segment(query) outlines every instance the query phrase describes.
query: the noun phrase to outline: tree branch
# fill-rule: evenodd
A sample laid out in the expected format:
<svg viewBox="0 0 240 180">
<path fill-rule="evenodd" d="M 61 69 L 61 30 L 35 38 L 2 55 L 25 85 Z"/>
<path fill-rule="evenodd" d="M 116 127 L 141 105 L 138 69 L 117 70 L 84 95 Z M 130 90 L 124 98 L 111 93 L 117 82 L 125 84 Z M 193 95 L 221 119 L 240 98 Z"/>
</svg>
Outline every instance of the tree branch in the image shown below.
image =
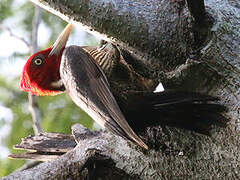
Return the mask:
<svg viewBox="0 0 240 180">
<path fill-rule="evenodd" d="M 24 38 L 19 36 L 18 35 L 13 33 L 11 29 L 8 27 L 2 26 L 1 24 L 0 28 L 9 32 L 10 36 L 11 36 L 21 41 L 28 47 L 29 47 L 29 50 L 31 48 L 31 44 Z"/>
<path fill-rule="evenodd" d="M 183 7 L 181 2 L 165 0 L 161 1 L 149 0 L 146 4 L 145 0 L 135 1 L 124 1 L 114 0 L 110 1 L 100 0 L 78 1 L 74 0 L 67 1 L 36 0 L 31 0 L 32 2 L 68 21 L 73 21 L 85 28 L 89 32 L 97 35 L 101 35 L 101 37 L 115 42 L 134 53 L 138 58 L 146 61 L 155 60 L 160 64 L 167 64 L 169 69 L 175 68 L 177 63 L 179 64 L 185 61 L 189 46 L 186 43 L 186 39 L 191 43 L 190 29 L 185 27 L 190 26 L 187 20 L 190 15 L 188 11 Z M 170 63 L 174 61 L 174 64 Z"/>
<path fill-rule="evenodd" d="M 92 132 L 85 128 L 80 124 L 76 124 L 72 127 L 73 133 L 78 144 L 73 150 L 72 147 L 72 143 L 68 144 L 70 145 L 68 149 L 72 149 L 60 157 L 62 158 L 56 158 L 52 161 L 43 163 L 34 168 L 15 172 L 4 178 L 9 180 L 14 179 L 26 179 L 24 180 L 33 179 L 65 179 L 69 178 L 74 179 L 90 179 L 94 178 L 111 179 L 139 179 L 139 177 L 131 172 L 131 169 L 125 169 L 126 163 L 133 168 L 134 167 L 138 167 L 138 171 L 134 172 L 140 174 L 144 169 L 140 162 L 130 160 L 136 158 L 142 161 L 150 162 L 149 161 L 142 151 L 136 152 L 136 150 L 129 147 L 127 142 L 121 138 L 102 131 L 98 132 Z M 41 149 L 42 144 L 47 152 L 46 143 L 47 142 L 53 145 L 52 140 L 55 142 L 62 137 L 69 142 L 74 140 L 70 136 L 54 133 L 56 134 L 46 134 L 47 138 L 44 134 L 34 137 L 28 137 L 24 142 L 28 149 L 32 150 Z M 41 138 L 43 143 L 38 146 L 38 142 L 41 142 Z M 131 161 L 126 162 L 124 158 L 127 158 Z M 127 154 L 133 154 L 129 157 Z M 121 161 L 117 160 L 122 157 Z M 25 143 L 30 142 L 30 145 Z M 48 137 L 55 137 L 52 139 Z M 55 154 L 51 155 L 55 157 Z M 34 140 L 35 138 L 35 142 L 33 145 Z M 145 177 L 146 175 L 141 176 Z"/>
<path fill-rule="evenodd" d="M 38 51 L 38 30 L 41 19 L 41 9 L 37 6 L 35 6 L 34 16 L 32 24 L 32 48 L 33 46 L 32 51 L 32 53 L 34 53 Z"/>
<path fill-rule="evenodd" d="M 29 93 L 28 95 L 29 105 L 29 109 L 32 115 L 33 125 L 33 127 L 35 134 L 42 132 L 41 121 L 41 116 L 40 111 L 38 107 L 38 97 Z M 38 42 L 37 44 L 38 34 L 38 29 L 41 17 L 41 11 L 39 7 L 37 6 L 35 6 L 35 12 L 32 27 L 33 27 L 32 34 L 32 48 L 31 53 L 33 53 L 37 52 L 38 48 Z"/>
</svg>

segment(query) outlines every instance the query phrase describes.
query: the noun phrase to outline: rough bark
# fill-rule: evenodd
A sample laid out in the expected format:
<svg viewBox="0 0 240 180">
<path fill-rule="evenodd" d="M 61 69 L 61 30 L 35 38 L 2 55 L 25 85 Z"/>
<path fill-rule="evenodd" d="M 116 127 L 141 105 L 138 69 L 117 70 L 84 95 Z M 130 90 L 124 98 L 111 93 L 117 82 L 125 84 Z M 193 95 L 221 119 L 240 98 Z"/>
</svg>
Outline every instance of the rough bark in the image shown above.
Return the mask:
<svg viewBox="0 0 240 180">
<path fill-rule="evenodd" d="M 198 22 L 194 21 L 190 14 L 184 1 L 154 0 L 125 1 L 117 0 L 93 0 L 83 1 L 71 0 L 67 1 L 49 0 L 41 0 L 41 6 L 69 21 L 73 20 L 84 25 L 88 31 L 103 33 L 112 41 L 119 44 L 123 48 L 128 50 L 140 60 L 149 65 L 156 77 L 160 79 L 166 88 L 173 88 L 204 92 L 221 97 L 221 102 L 227 106 L 230 111 L 226 114 L 231 120 L 227 129 L 215 128 L 212 133 L 212 137 L 201 136 L 191 132 L 173 128 L 163 128 L 163 136 L 158 138 L 162 138 L 166 146 L 157 151 L 153 150 L 144 153 L 130 146 L 124 140 L 112 136 L 108 139 L 102 138 L 98 148 L 106 156 L 111 158 L 115 164 L 114 166 L 128 174 L 128 179 L 134 174 L 143 179 L 239 179 L 239 168 L 240 164 L 239 145 L 240 140 L 239 133 L 240 128 L 239 124 L 240 74 L 240 17 L 240 4 L 238 0 L 227 1 L 209 0 L 205 1 L 206 9 L 205 20 Z M 90 143 L 95 139 L 90 139 L 73 150 L 55 161 L 45 163 L 40 165 L 45 171 L 36 171 L 39 169 L 31 169 L 32 172 L 41 172 L 45 177 L 50 176 L 57 177 L 61 174 L 65 175 L 73 169 L 87 161 L 86 153 L 80 153 L 94 146 Z M 54 169 L 56 167 L 56 171 L 47 171 L 45 167 Z M 19 177 L 27 172 L 18 173 Z M 8 178 L 15 177 L 16 173 Z M 117 154 L 113 155 L 116 150 Z M 66 161 L 70 159 L 74 161 Z"/>
<path fill-rule="evenodd" d="M 66 135 L 55 133 L 44 133 L 37 136 L 31 136 L 26 138 L 17 148 L 27 149 L 31 151 L 36 151 L 34 154 L 29 152 L 27 157 L 26 154 L 20 154 L 12 156 L 24 158 L 31 157 L 31 159 L 42 160 L 53 160 L 41 164 L 33 168 L 27 170 L 15 172 L 7 177 L 3 178 L 7 180 L 16 179 L 61 179 L 100 179 L 98 178 L 107 179 L 140 179 L 139 176 L 145 167 L 138 161 L 133 160 L 137 158 L 146 161 L 150 161 L 144 153 L 138 147 L 138 150 L 134 148 L 123 139 L 106 132 L 101 131 L 93 132 L 90 131 L 79 124 L 75 124 L 73 127 L 73 134 L 75 139 L 78 143 L 77 147 L 72 135 Z M 62 152 L 66 152 L 67 149 L 67 153 L 57 158 Z M 138 171 L 134 171 L 136 166 L 138 167 Z M 129 162 L 127 167 L 125 161 Z M 143 175 L 144 178 L 149 176 Z M 132 154 L 132 156 L 128 155 Z"/>
</svg>

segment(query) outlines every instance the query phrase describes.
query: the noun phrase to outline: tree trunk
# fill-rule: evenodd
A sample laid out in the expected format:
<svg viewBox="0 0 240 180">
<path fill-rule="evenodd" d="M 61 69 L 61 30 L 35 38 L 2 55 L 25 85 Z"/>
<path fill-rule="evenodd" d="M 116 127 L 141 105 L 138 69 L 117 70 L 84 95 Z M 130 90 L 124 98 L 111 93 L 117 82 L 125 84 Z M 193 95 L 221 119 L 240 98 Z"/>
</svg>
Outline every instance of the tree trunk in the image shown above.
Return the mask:
<svg viewBox="0 0 240 180">
<path fill-rule="evenodd" d="M 184 0 L 133 0 L 129 1 L 117 0 L 87 0 L 83 1 L 71 0 L 67 1 L 51 0 L 31 0 L 35 3 L 68 21 L 74 21 L 84 26 L 89 32 L 101 34 L 105 38 L 117 44 L 122 48 L 129 51 L 135 57 L 150 67 L 154 78 L 161 81 L 165 88 L 170 88 L 204 92 L 221 97 L 221 103 L 227 106 L 229 110 L 225 115 L 230 118 L 230 123 L 226 129 L 213 128 L 212 137 L 207 137 L 179 129 L 168 127 L 164 129 L 165 133 L 163 137 L 155 137 L 164 139 L 166 145 L 165 149 L 143 152 L 135 147 L 131 147 L 123 140 L 115 136 L 107 137 L 101 137 L 103 145 L 98 147 L 93 145 L 94 139 L 86 141 L 58 159 L 44 163 L 32 169 L 21 172 L 16 172 L 5 179 L 24 178 L 30 170 L 34 176 L 37 172 L 45 175 L 43 179 L 62 177 L 68 177 L 76 178 L 73 172 L 85 172 L 78 168 L 88 166 L 86 174 L 90 175 L 89 170 L 96 172 L 103 167 L 111 167 L 114 171 L 106 170 L 112 173 L 112 178 L 116 178 L 113 173 L 117 172 L 127 179 L 239 179 L 240 154 L 239 138 L 240 122 L 239 117 L 240 107 L 239 103 L 240 97 L 240 16 L 240 2 L 236 0 L 229 1 L 205 0 L 205 10 L 202 1 L 188 0 L 186 4 Z M 57 167 L 53 172 L 48 169 Z M 90 158 L 94 163 L 88 163 Z M 89 155 L 88 151 L 94 152 Z M 93 148 L 100 151 L 91 150 Z"/>
</svg>

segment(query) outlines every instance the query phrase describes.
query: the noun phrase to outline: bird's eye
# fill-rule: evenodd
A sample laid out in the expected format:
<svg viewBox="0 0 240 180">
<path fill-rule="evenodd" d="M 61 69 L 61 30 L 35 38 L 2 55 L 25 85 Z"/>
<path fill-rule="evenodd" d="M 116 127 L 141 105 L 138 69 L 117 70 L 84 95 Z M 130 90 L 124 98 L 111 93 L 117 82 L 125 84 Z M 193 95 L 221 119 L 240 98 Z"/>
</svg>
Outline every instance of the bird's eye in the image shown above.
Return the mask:
<svg viewBox="0 0 240 180">
<path fill-rule="evenodd" d="M 34 64 L 38 66 L 42 64 L 43 61 L 41 60 L 43 59 L 37 58 L 34 60 Z"/>
</svg>

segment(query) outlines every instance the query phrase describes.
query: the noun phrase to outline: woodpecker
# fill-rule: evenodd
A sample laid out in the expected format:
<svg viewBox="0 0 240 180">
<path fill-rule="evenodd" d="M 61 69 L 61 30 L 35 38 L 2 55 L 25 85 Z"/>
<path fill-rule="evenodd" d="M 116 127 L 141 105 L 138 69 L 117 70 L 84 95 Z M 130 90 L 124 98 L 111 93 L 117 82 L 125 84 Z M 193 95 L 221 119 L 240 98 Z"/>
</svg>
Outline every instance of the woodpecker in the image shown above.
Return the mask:
<svg viewBox="0 0 240 180">
<path fill-rule="evenodd" d="M 125 61 L 118 47 L 110 43 L 103 44 L 102 47 L 74 46 L 65 47 L 73 25 L 69 23 L 52 46 L 34 54 L 28 59 L 23 69 L 20 86 L 23 90 L 39 96 L 52 95 L 56 95 L 65 92 L 69 95 L 75 104 L 81 108 L 93 118 L 98 124 L 116 134 L 139 145 L 145 149 L 149 149 L 146 144 L 134 131 L 140 132 L 143 127 L 159 124 L 181 127 L 192 130 L 207 135 L 206 126 L 199 126 L 200 121 L 213 123 L 218 121 L 225 125 L 224 118 L 220 113 L 225 111 L 225 107 L 219 104 L 213 102 L 219 99 L 211 96 L 190 92 L 168 91 L 153 93 L 156 86 L 156 81 L 144 76 L 139 72 L 135 71 L 132 65 Z"/>
</svg>

